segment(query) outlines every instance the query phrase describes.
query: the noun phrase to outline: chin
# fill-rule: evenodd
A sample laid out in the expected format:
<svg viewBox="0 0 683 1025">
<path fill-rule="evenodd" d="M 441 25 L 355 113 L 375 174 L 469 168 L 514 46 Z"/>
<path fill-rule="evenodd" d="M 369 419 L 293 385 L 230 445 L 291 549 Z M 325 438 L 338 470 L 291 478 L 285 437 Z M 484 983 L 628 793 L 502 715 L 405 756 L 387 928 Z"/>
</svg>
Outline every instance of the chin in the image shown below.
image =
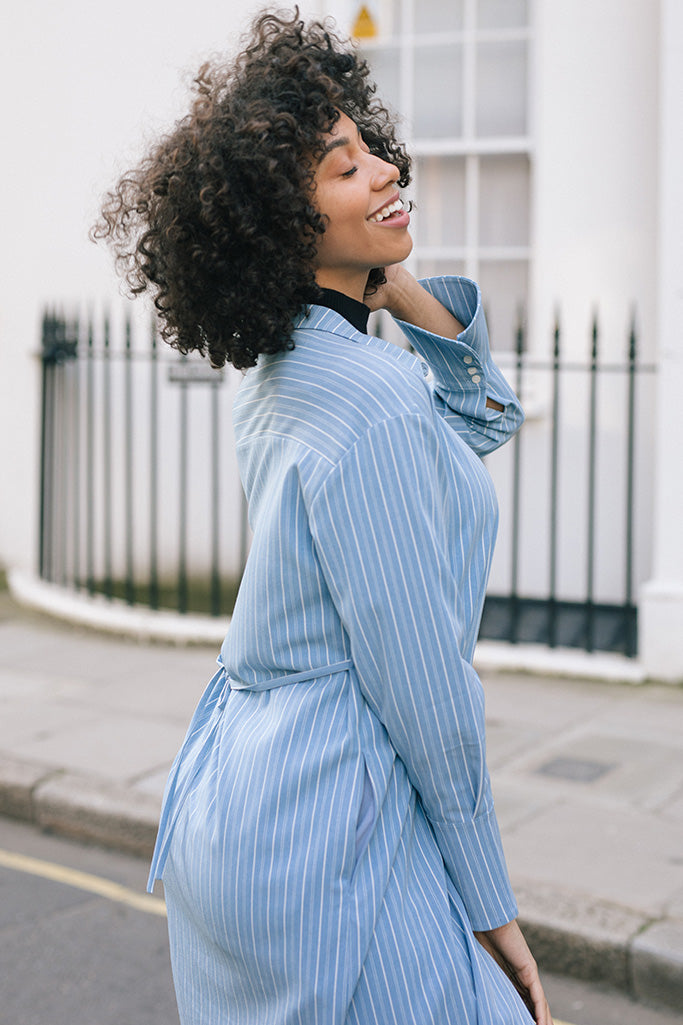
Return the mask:
<svg viewBox="0 0 683 1025">
<path fill-rule="evenodd" d="M 397 264 L 403 262 L 409 256 L 412 251 L 413 247 L 412 239 L 409 237 L 406 244 L 402 249 L 400 255 L 394 256 L 391 260 L 387 260 L 384 265 L 387 266 Z"/>
</svg>

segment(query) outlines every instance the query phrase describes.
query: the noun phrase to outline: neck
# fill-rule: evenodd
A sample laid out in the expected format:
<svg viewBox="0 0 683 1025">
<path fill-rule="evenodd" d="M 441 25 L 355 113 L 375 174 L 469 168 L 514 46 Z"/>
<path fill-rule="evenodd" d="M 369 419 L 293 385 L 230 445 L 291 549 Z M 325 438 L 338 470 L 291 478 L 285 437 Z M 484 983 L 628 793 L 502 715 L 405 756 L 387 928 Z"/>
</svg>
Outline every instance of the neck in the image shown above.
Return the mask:
<svg viewBox="0 0 683 1025">
<path fill-rule="evenodd" d="M 341 293 L 359 302 L 363 302 L 369 273 L 365 272 L 360 273 L 356 272 L 345 273 L 337 269 L 323 268 L 316 272 L 315 279 L 319 287 L 331 289 Z"/>
<path fill-rule="evenodd" d="M 321 292 L 312 299 L 312 303 L 325 306 L 335 311 L 357 330 L 367 335 L 368 319 L 370 311 L 368 306 L 335 289 L 322 287 Z"/>
</svg>

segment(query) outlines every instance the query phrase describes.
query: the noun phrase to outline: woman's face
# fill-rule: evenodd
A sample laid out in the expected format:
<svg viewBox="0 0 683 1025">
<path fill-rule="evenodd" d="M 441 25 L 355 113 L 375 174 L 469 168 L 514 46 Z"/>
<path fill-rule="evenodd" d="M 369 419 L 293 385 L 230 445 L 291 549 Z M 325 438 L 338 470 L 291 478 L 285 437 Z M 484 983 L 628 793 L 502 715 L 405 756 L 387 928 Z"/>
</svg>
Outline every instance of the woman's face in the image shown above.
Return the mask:
<svg viewBox="0 0 683 1025">
<path fill-rule="evenodd" d="M 326 230 L 319 240 L 315 275 L 318 285 L 338 290 L 362 301 L 369 270 L 403 261 L 412 250 L 412 241 L 408 232 L 409 214 L 401 208 L 397 184 L 399 172 L 395 166 L 370 153 L 352 120 L 343 113 L 325 140 L 326 148 L 315 174 L 315 205 L 326 218 Z M 387 209 L 397 202 L 397 210 L 387 213 Z"/>
</svg>

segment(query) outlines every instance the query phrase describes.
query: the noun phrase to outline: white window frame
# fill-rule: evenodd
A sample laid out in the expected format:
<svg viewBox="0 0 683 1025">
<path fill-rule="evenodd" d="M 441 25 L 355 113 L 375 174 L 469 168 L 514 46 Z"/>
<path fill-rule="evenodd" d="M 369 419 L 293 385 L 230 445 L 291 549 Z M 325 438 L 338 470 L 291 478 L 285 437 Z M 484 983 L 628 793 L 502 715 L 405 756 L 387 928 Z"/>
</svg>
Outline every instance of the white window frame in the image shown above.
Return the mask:
<svg viewBox="0 0 683 1025">
<path fill-rule="evenodd" d="M 528 281 L 531 282 L 532 244 L 532 224 L 529 223 L 528 243 L 524 245 L 483 246 L 479 244 L 479 198 L 480 158 L 491 155 L 500 156 L 523 155 L 529 159 L 529 218 L 531 222 L 534 163 L 532 103 L 534 56 L 534 2 L 530 0 L 527 27 L 479 30 L 476 26 L 477 0 L 464 0 L 463 27 L 457 31 L 424 34 L 413 30 L 415 13 L 420 0 L 397 0 L 400 4 L 400 25 L 410 29 L 373 39 L 362 45 L 372 65 L 373 52 L 396 49 L 399 61 L 399 97 L 381 97 L 386 102 L 394 102 L 406 119 L 405 143 L 414 160 L 412 191 L 416 197 L 420 194 L 419 158 L 435 156 L 462 156 L 465 161 L 465 237 L 462 245 L 430 246 L 416 244 L 410 259 L 412 269 L 421 260 L 453 260 L 461 264 L 467 276 L 478 280 L 482 263 L 497 261 L 526 263 Z M 477 136 L 475 132 L 476 100 L 476 46 L 483 42 L 525 42 L 527 46 L 526 133 L 521 135 Z M 463 58 L 462 135 L 458 137 L 431 139 L 414 135 L 415 54 L 418 47 L 450 44 L 462 47 Z M 529 294 L 525 302 L 528 309 Z"/>
</svg>

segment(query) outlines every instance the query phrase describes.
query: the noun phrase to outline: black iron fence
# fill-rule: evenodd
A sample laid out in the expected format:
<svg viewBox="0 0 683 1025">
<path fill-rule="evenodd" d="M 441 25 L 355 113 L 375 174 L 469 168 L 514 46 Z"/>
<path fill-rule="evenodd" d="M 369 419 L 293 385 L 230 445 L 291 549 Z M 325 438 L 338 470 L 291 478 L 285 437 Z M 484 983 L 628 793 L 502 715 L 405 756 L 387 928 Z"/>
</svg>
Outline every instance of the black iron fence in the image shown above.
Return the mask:
<svg viewBox="0 0 683 1025">
<path fill-rule="evenodd" d="M 637 587 L 648 576 L 652 486 L 651 432 L 655 365 L 638 361 L 635 316 L 631 321 L 621 358 L 601 360 L 598 316 L 591 324 L 588 357 L 582 361 L 563 354 L 559 319 L 554 323 L 551 360 L 525 354 L 522 328 L 516 332 L 516 354 L 507 371 L 517 393 L 540 408 L 508 446 L 493 458 L 507 461 L 508 488 L 500 490 L 503 528 L 482 622 L 482 638 L 620 652 L 633 658 L 637 653 Z M 532 534 L 524 533 L 524 524 L 530 517 L 535 524 Z M 537 507 L 533 516 L 524 500 L 525 492 Z M 496 570 L 505 583 L 503 591 L 496 582 Z"/>
<path fill-rule="evenodd" d="M 148 606 L 223 615 L 230 612 L 249 546 L 246 513 L 235 460 L 230 421 L 232 398 L 241 376 L 235 371 L 217 372 L 200 359 L 182 357 L 158 345 L 154 327 L 134 332 L 130 320 L 93 322 L 47 314 L 43 321 L 40 576 L 68 588 Z M 499 359 L 527 408 L 529 421 L 513 442 L 487 459 L 501 500 L 501 530 L 481 629 L 482 638 L 637 653 L 636 588 L 648 573 L 649 458 L 653 365 L 638 362 L 635 325 L 630 327 L 624 359 L 602 361 L 597 320 L 593 323 L 587 360 L 564 358 L 560 326 L 556 323 L 550 360 L 526 353 L 522 328 L 517 329 L 517 353 Z"/>
<path fill-rule="evenodd" d="M 39 559 L 40 577 L 74 589 L 151 607 L 224 615 L 231 610 L 248 547 L 247 521 L 231 438 L 230 407 L 239 374 L 213 370 L 205 361 L 178 356 L 158 345 L 155 329 L 139 332 L 136 346 L 130 319 L 114 326 L 106 316 L 100 324 L 48 314 L 43 319 L 42 363 L 41 501 Z"/>
</svg>

